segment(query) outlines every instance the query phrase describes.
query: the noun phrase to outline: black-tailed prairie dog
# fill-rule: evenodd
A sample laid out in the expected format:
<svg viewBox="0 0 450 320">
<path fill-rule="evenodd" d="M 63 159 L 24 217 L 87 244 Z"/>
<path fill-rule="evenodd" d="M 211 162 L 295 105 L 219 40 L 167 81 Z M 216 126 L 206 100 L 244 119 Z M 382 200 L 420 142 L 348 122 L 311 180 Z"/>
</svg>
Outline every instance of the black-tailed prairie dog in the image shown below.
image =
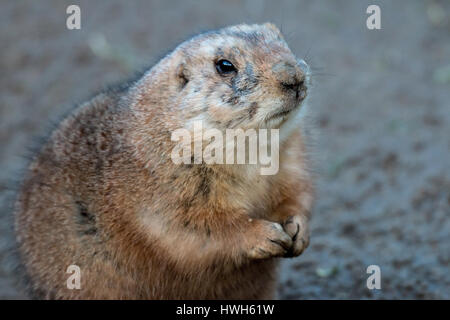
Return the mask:
<svg viewBox="0 0 450 320">
<path fill-rule="evenodd" d="M 16 232 L 23 264 L 29 279 L 29 287 L 35 297 L 51 299 L 261 299 L 274 297 L 278 258 L 299 256 L 309 243 L 308 221 L 313 201 L 313 184 L 308 166 L 302 122 L 309 79 L 308 67 L 304 61 L 296 58 L 288 47 L 279 30 L 272 24 L 257 25 L 238 25 L 202 34 L 184 42 L 136 81 L 126 86 L 100 94 L 78 107 L 60 123 L 33 159 L 25 176 L 16 205 Z M 171 133 L 181 128 L 191 131 L 196 120 L 202 122 L 203 130 L 254 129 L 279 130 L 279 150 L 276 174 L 261 175 L 261 163 L 231 164 L 209 163 L 175 163 L 171 157 L 175 143 Z M 80 288 L 69 288 L 67 267 L 77 265 L 80 271 Z"/>
</svg>

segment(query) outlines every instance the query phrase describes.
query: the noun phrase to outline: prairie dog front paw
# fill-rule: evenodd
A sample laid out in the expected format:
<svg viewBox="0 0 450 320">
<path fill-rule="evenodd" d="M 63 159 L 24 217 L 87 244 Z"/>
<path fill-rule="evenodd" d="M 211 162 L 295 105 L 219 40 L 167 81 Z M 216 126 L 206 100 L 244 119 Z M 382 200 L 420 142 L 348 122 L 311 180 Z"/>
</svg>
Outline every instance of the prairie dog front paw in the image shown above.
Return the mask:
<svg viewBox="0 0 450 320">
<path fill-rule="evenodd" d="M 286 233 L 291 237 L 293 244 L 284 256 L 285 257 L 294 257 L 299 255 L 308 247 L 309 243 L 309 223 L 307 217 L 299 215 L 289 217 L 283 224 L 283 227 Z"/>
<path fill-rule="evenodd" d="M 252 234 L 248 235 L 251 239 L 247 253 L 248 257 L 252 259 L 264 259 L 272 257 L 282 257 L 289 251 L 293 244 L 292 237 L 287 234 L 279 223 L 262 220 L 255 220 L 251 230 Z"/>
</svg>

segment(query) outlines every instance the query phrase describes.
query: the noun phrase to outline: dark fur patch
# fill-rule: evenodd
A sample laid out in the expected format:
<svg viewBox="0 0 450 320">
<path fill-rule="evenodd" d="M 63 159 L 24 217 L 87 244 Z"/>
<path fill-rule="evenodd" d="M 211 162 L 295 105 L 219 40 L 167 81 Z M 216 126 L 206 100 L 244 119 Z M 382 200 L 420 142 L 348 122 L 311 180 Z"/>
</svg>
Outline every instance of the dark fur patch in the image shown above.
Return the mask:
<svg viewBox="0 0 450 320">
<path fill-rule="evenodd" d="M 215 54 L 218 58 L 219 57 L 224 56 L 224 52 L 222 48 L 220 47 L 218 47 Z"/>
<path fill-rule="evenodd" d="M 184 65 L 181 65 L 179 66 L 178 75 L 180 83 L 180 90 L 181 90 L 186 86 L 189 81 L 189 74 L 187 70 L 186 70 Z"/>
<path fill-rule="evenodd" d="M 258 108 L 258 104 L 255 102 L 251 103 L 251 104 L 249 108 L 249 116 L 251 120 L 257 112 Z"/>
<path fill-rule="evenodd" d="M 252 93 L 256 87 L 259 83 L 259 78 L 254 74 L 252 64 L 247 64 L 243 74 L 239 75 L 238 77 L 234 77 L 231 82 L 231 86 L 233 90 L 235 96 L 243 96 Z"/>
<path fill-rule="evenodd" d="M 190 169 L 195 169 L 190 173 L 196 176 L 195 192 L 191 196 L 184 198 L 181 202 L 181 206 L 187 211 L 192 205 L 199 197 L 203 197 L 202 201 L 207 200 L 211 191 L 211 178 L 212 170 L 203 165 L 191 165 Z"/>
<path fill-rule="evenodd" d="M 93 235 L 97 233 L 97 231 L 95 215 L 89 212 L 86 205 L 82 202 L 80 201 L 76 201 L 76 204 L 78 212 L 78 222 L 81 227 L 80 232 L 81 234 L 86 235 Z"/>
<path fill-rule="evenodd" d="M 211 175 L 210 169 L 204 166 L 200 166 L 202 167 L 199 170 L 199 174 L 201 179 L 199 185 L 197 186 L 197 190 L 196 194 L 201 195 L 205 198 L 209 197 L 210 189 L 210 173 Z"/>
<path fill-rule="evenodd" d="M 182 90 L 187 84 L 189 80 L 188 79 L 183 72 L 179 77 L 180 77 L 180 84 L 181 82 L 180 86 Z"/>
<path fill-rule="evenodd" d="M 257 45 L 262 41 L 261 36 L 261 35 L 256 32 L 241 32 L 237 31 L 239 32 L 230 32 L 229 34 L 237 38 L 241 39 L 254 45 Z"/>
</svg>

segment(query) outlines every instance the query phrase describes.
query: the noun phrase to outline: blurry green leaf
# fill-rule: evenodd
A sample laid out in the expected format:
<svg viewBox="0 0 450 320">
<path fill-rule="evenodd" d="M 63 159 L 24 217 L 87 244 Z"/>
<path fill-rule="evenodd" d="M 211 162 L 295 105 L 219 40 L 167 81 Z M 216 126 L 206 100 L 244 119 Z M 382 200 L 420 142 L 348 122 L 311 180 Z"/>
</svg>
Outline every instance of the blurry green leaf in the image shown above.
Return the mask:
<svg viewBox="0 0 450 320">
<path fill-rule="evenodd" d="M 333 179 L 337 177 L 342 169 L 343 169 L 345 162 L 345 160 L 341 159 L 335 159 L 335 160 L 331 162 L 330 166 L 329 166 L 327 171 L 329 177 Z"/>
<path fill-rule="evenodd" d="M 408 130 L 408 123 L 405 121 L 401 119 L 392 119 L 386 123 L 385 126 L 388 131 L 394 133 L 406 133 Z"/>
<path fill-rule="evenodd" d="M 337 266 L 332 266 L 334 267 L 318 267 L 316 270 L 317 277 L 318 276 L 322 278 L 327 278 L 334 275 L 338 273 L 338 271 L 339 271 Z"/>
<path fill-rule="evenodd" d="M 94 54 L 99 57 L 103 59 L 115 62 L 122 66 L 124 69 L 129 71 L 134 69 L 138 63 L 138 58 L 131 50 L 124 47 L 115 47 L 111 45 L 103 34 L 99 33 L 95 33 L 90 36 L 88 40 L 89 46 Z"/>
<path fill-rule="evenodd" d="M 446 84 L 450 83 L 450 65 L 448 65 L 446 66 L 437 68 L 434 72 L 433 77 L 433 81 L 439 84 Z"/>
<path fill-rule="evenodd" d="M 438 26 L 443 25 L 446 19 L 446 15 L 445 11 L 442 7 L 442 6 L 437 3 L 433 3 L 428 6 L 427 10 L 427 14 L 428 18 L 430 21 L 434 26 Z"/>
</svg>

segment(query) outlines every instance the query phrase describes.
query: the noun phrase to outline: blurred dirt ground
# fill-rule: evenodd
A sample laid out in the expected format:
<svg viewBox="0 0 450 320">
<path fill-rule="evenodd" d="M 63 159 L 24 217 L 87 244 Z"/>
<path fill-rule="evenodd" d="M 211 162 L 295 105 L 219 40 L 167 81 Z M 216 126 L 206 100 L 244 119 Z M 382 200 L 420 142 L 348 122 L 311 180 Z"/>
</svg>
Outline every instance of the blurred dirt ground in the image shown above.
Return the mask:
<svg viewBox="0 0 450 320">
<path fill-rule="evenodd" d="M 318 196 L 312 222 L 311 246 L 302 257 L 283 262 L 278 297 L 290 299 L 390 298 L 421 299 L 450 298 L 450 1 L 237 1 L 218 2 L 206 1 L 2 1 L 0 5 L 0 169 L 0 298 L 20 298 L 25 296 L 14 287 L 13 259 L 7 254 L 14 238 L 10 218 L 13 193 L 10 189 L 25 163 L 23 156 L 35 137 L 46 133 L 50 119 L 55 119 L 76 102 L 80 102 L 106 85 L 129 76 L 136 70 L 155 62 L 183 39 L 202 31 L 232 24 L 271 21 L 281 27 L 293 52 L 309 61 L 315 70 L 312 107 L 318 133 L 315 144 Z M 81 6 L 82 30 L 70 31 L 65 28 L 66 6 L 77 3 Z M 366 9 L 370 3 L 381 6 L 382 30 L 370 31 L 365 27 Z M 371 291 L 366 288 L 366 267 L 372 264 L 380 265 L 382 289 Z"/>
</svg>

